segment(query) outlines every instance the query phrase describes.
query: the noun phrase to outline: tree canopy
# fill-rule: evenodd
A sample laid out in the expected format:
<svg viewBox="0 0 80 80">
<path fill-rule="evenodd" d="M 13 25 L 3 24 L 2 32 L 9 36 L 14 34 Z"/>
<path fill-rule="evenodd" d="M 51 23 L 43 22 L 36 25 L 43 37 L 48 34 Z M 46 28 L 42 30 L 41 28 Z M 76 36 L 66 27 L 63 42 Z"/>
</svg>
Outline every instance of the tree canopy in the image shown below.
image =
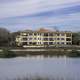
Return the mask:
<svg viewBox="0 0 80 80">
<path fill-rule="evenodd" d="M 3 28 L 0 28 L 0 46 L 7 46 L 9 44 L 10 38 L 10 33 L 7 29 Z"/>
<path fill-rule="evenodd" d="M 0 28 L 0 46 L 10 46 L 8 45 L 14 46 L 15 45 L 16 46 L 15 42 L 16 36 L 20 34 L 20 31 L 14 32 L 11 33 L 10 31 L 4 28 Z M 75 32 L 77 33 L 73 33 L 72 40 L 72 44 L 75 45 L 80 45 L 80 32 Z"/>
<path fill-rule="evenodd" d="M 80 32 L 75 32 L 77 33 L 73 33 L 72 39 L 72 43 L 75 45 L 80 45 Z"/>
</svg>

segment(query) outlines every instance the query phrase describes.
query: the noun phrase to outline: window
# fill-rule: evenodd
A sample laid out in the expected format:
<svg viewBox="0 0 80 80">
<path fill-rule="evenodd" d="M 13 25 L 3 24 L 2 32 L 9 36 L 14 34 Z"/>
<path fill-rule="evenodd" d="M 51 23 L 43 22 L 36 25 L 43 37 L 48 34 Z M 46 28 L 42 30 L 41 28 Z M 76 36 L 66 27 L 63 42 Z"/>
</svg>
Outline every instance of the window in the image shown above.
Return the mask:
<svg viewBox="0 0 80 80">
<path fill-rule="evenodd" d="M 41 35 L 39 33 L 36 34 Z"/>
<path fill-rule="evenodd" d="M 49 45 L 53 45 L 53 42 L 49 42 Z"/>
<path fill-rule="evenodd" d="M 39 38 L 40 40 L 42 39 L 40 38 Z"/>
<path fill-rule="evenodd" d="M 41 45 L 41 42 L 40 43 Z"/>
<path fill-rule="evenodd" d="M 27 42 L 23 42 L 22 45 L 27 45 Z"/>
<path fill-rule="evenodd" d="M 63 42 L 61 42 L 61 44 L 66 44 Z"/>
<path fill-rule="evenodd" d="M 65 38 L 61 38 L 61 40 L 65 40 Z"/>
<path fill-rule="evenodd" d="M 32 44 L 32 42 L 29 42 L 29 44 Z"/>
<path fill-rule="evenodd" d="M 22 38 L 22 40 L 27 40 L 27 38 Z"/>
<path fill-rule="evenodd" d="M 36 40 L 36 38 L 33 39 Z"/>
<path fill-rule="evenodd" d="M 60 42 L 57 42 L 57 44 L 60 44 Z"/>
<path fill-rule="evenodd" d="M 50 41 L 53 41 L 53 38 L 49 38 Z"/>
<path fill-rule="evenodd" d="M 44 33 L 44 36 L 48 36 L 48 33 Z"/>
<path fill-rule="evenodd" d="M 65 36 L 65 34 L 63 33 L 61 33 L 61 36 Z"/>
<path fill-rule="evenodd" d="M 41 33 L 38 34 L 41 36 Z"/>
<path fill-rule="evenodd" d="M 44 41 L 48 41 L 48 38 L 44 38 Z"/>
<path fill-rule="evenodd" d="M 57 32 L 57 36 L 60 36 L 59 32 L 58 34 Z"/>
<path fill-rule="evenodd" d="M 35 37 L 37 34 L 38 33 L 34 33 Z"/>
<path fill-rule="evenodd" d="M 69 42 L 66 43 L 67 45 L 71 45 L 71 43 Z"/>
<path fill-rule="evenodd" d="M 49 33 L 49 36 L 53 36 L 53 33 Z"/>
<path fill-rule="evenodd" d="M 29 40 L 32 40 L 32 38 L 29 38 Z"/>
<path fill-rule="evenodd" d="M 29 33 L 29 35 L 32 35 L 32 33 Z"/>
<path fill-rule="evenodd" d="M 44 45 L 48 45 L 48 42 L 44 42 Z"/>
<path fill-rule="evenodd" d="M 40 38 L 37 39 L 40 40 Z"/>
<path fill-rule="evenodd" d="M 39 40 L 41 40 L 41 38 L 36 38 Z"/>
<path fill-rule="evenodd" d="M 34 42 L 33 41 L 33 45 L 36 45 L 38 43 Z"/>
<path fill-rule="evenodd" d="M 38 43 L 39 45 L 39 42 Z"/>
<path fill-rule="evenodd" d="M 56 34 L 53 34 L 53 36 L 56 36 Z"/>
<path fill-rule="evenodd" d="M 71 37 L 71 35 L 72 34 L 68 33 L 67 32 L 66 37 Z"/>
<path fill-rule="evenodd" d="M 60 40 L 60 38 L 57 38 L 57 40 Z"/>
<path fill-rule="evenodd" d="M 71 38 L 66 38 L 66 41 L 71 41 Z"/>
</svg>

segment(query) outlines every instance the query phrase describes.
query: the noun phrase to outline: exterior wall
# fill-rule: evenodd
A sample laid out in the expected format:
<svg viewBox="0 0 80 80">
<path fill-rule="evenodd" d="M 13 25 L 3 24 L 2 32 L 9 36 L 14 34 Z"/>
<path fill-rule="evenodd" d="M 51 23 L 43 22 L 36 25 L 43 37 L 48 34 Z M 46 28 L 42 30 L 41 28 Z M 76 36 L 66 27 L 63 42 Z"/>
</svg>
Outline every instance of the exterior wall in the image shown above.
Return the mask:
<svg viewBox="0 0 80 80">
<path fill-rule="evenodd" d="M 72 33 L 70 32 L 21 32 L 20 35 L 19 34 L 16 38 L 16 44 L 19 46 L 42 46 L 49 45 L 47 46 L 54 45 L 61 45 L 59 44 L 67 45 L 71 45 L 72 43 Z"/>
</svg>

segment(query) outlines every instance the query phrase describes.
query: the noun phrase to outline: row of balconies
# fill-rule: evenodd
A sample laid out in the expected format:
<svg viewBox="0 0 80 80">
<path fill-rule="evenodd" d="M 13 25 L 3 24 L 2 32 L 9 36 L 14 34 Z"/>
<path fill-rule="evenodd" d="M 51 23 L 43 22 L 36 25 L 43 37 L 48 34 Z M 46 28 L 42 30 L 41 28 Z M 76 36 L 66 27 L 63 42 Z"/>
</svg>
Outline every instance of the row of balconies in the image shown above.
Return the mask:
<svg viewBox="0 0 80 80">
<path fill-rule="evenodd" d="M 21 36 L 47 36 L 45 37 L 50 36 L 62 36 L 71 37 L 73 35 L 70 33 L 66 33 L 68 34 L 64 33 L 56 33 L 58 34 L 52 33 L 21 33 Z"/>
<path fill-rule="evenodd" d="M 48 45 L 61 44 L 73 44 L 70 42 L 24 42 L 21 44 L 26 45 Z"/>
<path fill-rule="evenodd" d="M 62 40 L 66 41 L 64 40 L 68 41 L 72 41 L 72 39 L 70 38 L 21 38 L 22 41 L 33 40 L 40 40 L 44 41 L 42 40 L 46 41 L 50 41 L 59 40 L 64 41 Z"/>
</svg>

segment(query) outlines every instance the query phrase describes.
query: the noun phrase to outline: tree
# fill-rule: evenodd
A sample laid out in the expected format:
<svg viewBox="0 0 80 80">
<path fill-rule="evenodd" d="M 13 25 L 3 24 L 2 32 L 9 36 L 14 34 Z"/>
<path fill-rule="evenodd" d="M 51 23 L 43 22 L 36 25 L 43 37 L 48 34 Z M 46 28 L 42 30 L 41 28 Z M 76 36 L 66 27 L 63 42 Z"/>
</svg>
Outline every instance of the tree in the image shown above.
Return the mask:
<svg viewBox="0 0 80 80">
<path fill-rule="evenodd" d="M 18 32 L 13 32 L 10 34 L 11 38 L 10 46 L 16 46 L 16 42 L 15 42 L 17 34 L 18 35 L 20 35 L 20 31 L 16 31 Z"/>
<path fill-rule="evenodd" d="M 75 45 L 80 45 L 80 32 L 76 32 L 78 33 L 73 33 L 72 39 L 72 43 Z"/>
<path fill-rule="evenodd" d="M 10 33 L 7 29 L 3 28 L 0 28 L 0 46 L 8 46 L 9 45 L 10 37 Z"/>
</svg>

